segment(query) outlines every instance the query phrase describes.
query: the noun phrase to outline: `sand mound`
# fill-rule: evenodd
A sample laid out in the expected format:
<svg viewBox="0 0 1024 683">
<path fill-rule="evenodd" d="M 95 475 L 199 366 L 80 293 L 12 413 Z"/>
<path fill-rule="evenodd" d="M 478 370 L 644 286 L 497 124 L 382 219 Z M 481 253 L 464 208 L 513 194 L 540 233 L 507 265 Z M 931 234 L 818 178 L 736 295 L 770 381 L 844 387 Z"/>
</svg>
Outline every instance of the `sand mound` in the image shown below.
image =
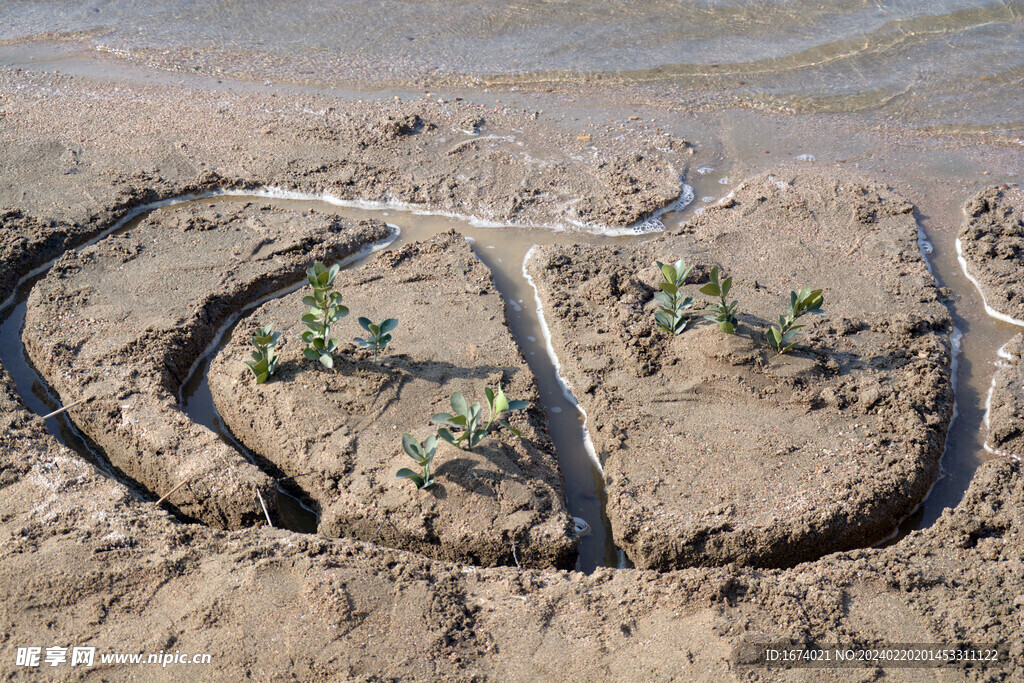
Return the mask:
<svg viewBox="0 0 1024 683">
<path fill-rule="evenodd" d="M 156 211 L 127 233 L 109 237 L 79 253 L 67 253 L 31 291 L 23 337 L 31 360 L 66 405 L 87 397 L 94 400 L 70 411 L 82 432 L 103 449 L 113 468 L 158 496 L 183 481 L 191 481 L 169 499 L 183 515 L 218 527 L 237 528 L 263 517 L 256 495 L 257 490 L 272 506 L 276 497 L 273 481 L 207 429 L 193 422 L 178 409 L 177 394 L 191 367 L 229 317 L 247 304 L 294 282 L 314 259 L 341 259 L 391 235 L 391 230 L 381 223 L 343 224 L 335 219 L 240 203 L 236 208 L 211 208 L 197 203 Z"/>
<path fill-rule="evenodd" d="M 963 268 L 981 292 L 990 314 L 1008 321 L 1024 321 L 1024 192 L 1017 188 L 1004 187 L 989 187 L 967 202 L 964 208 L 965 223 L 957 239 L 957 247 Z"/>
<path fill-rule="evenodd" d="M 377 256 L 371 264 L 340 274 L 336 285 L 351 313 L 335 330 L 344 344 L 333 373 L 302 357 L 302 290 L 259 307 L 247 320 L 212 365 L 208 378 L 218 409 L 229 428 L 248 447 L 294 481 L 320 511 L 322 534 L 366 539 L 440 558 L 487 565 L 520 563 L 530 566 L 563 567 L 572 565 L 576 545 L 559 470 L 533 378 L 507 326 L 502 298 L 492 284 L 490 271 L 478 261 L 461 235 L 450 233 Z M 484 388 L 500 384 L 510 398 L 532 401 L 527 414 L 514 414 L 513 423 L 524 431 L 521 439 L 505 431 L 484 441 L 470 453 L 442 442 L 435 459 L 436 485 L 423 491 L 394 476 L 398 469 L 415 465 L 401 449 L 401 435 L 408 431 L 421 441 L 434 431 L 428 420 L 436 412 L 450 412 L 449 398 L 455 390 L 484 404 Z M 251 332 L 270 321 L 285 334 L 280 369 L 272 381 L 258 386 L 242 361 L 248 358 Z M 362 314 L 377 322 L 391 316 L 400 320 L 382 364 L 376 365 L 367 351 L 355 352 L 351 339 L 365 334 L 355 321 Z"/>
<path fill-rule="evenodd" d="M 949 315 L 919 252 L 913 207 L 885 189 L 844 177 L 782 173 L 742 183 L 733 197 L 706 211 L 676 234 L 630 247 L 557 246 L 540 248 L 527 265 L 537 284 L 564 372 L 589 416 L 590 431 L 607 479 L 609 514 L 617 542 L 638 566 L 658 568 L 735 562 L 779 567 L 880 539 L 918 504 L 934 479 L 951 411 Z M 681 258 L 696 265 L 688 283 L 705 282 L 710 265 L 719 264 L 735 278 L 731 297 L 739 300 L 739 332 L 730 337 L 704 321 L 675 338 L 655 330 L 652 295 L 660 276 L 654 262 Z M 777 356 L 765 343 L 766 326 L 784 312 L 790 292 L 804 285 L 825 288 L 826 320 L 810 320 L 801 344 L 789 355 Z M 690 286 L 699 306 L 711 299 Z"/>
</svg>

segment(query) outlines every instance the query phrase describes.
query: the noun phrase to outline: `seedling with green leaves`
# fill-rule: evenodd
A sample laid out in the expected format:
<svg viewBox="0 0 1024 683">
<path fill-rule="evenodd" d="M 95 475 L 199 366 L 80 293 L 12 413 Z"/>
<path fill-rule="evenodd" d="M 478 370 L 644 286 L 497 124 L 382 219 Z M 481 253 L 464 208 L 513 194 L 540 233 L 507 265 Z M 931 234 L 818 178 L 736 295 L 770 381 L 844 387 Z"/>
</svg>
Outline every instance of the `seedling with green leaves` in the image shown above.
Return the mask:
<svg viewBox="0 0 1024 683">
<path fill-rule="evenodd" d="M 374 354 L 374 362 L 378 362 L 378 356 L 388 345 L 392 338 L 390 332 L 396 328 L 398 323 L 397 319 L 391 318 L 385 320 L 378 325 L 374 324 L 367 317 L 359 317 L 358 322 L 371 336 L 365 339 L 357 337 L 354 341 L 362 348 L 372 350 Z"/>
<path fill-rule="evenodd" d="M 276 372 L 278 357 L 275 348 L 281 337 L 280 333 L 273 331 L 273 325 L 269 324 L 257 331 L 251 339 L 251 343 L 257 350 L 251 353 L 253 361 L 244 361 L 251 370 L 256 377 L 257 384 L 263 383 Z"/>
<path fill-rule="evenodd" d="M 307 346 L 302 352 L 307 359 L 318 361 L 327 368 L 333 368 L 333 352 L 338 348 L 338 340 L 330 336 L 332 326 L 349 313 L 348 308 L 341 304 L 342 294 L 333 291 L 334 281 L 341 268 L 336 264 L 328 268 L 321 262 L 317 261 L 311 269 L 307 270 L 307 279 L 313 290 L 313 295 L 304 296 L 302 301 L 310 309 L 301 318 L 307 329 L 301 336 Z"/>
<path fill-rule="evenodd" d="M 422 444 L 409 433 L 404 433 L 402 439 L 402 448 L 419 466 L 422 471 L 418 473 L 408 468 L 401 468 L 395 475 L 399 478 L 404 478 L 412 480 L 418 489 L 429 488 L 434 482 L 431 472 L 432 462 L 437 450 L 437 436 L 431 433 Z"/>
<path fill-rule="evenodd" d="M 716 314 L 704 316 L 705 320 L 717 323 L 720 330 L 727 334 L 735 334 L 738 322 L 736 312 L 739 301 L 727 302 L 727 298 L 732 286 L 732 276 L 720 280 L 720 272 L 718 266 L 714 266 L 710 274 L 710 281 L 698 290 L 706 295 L 719 297 L 720 302 L 712 307 Z"/>
<path fill-rule="evenodd" d="M 684 317 L 683 313 L 693 305 L 693 297 L 684 297 L 681 290 L 691 269 L 681 259 L 672 264 L 666 264 L 655 261 L 665 280 L 658 285 L 660 290 L 653 295 L 659 306 L 655 314 L 655 320 L 658 327 L 669 334 L 680 334 L 686 329 L 688 322 Z"/>
<path fill-rule="evenodd" d="M 479 401 L 469 405 L 461 392 L 455 392 L 449 400 L 455 414 L 443 413 L 436 414 L 430 419 L 433 423 L 441 425 L 437 433 L 439 437 L 451 444 L 471 450 L 476 446 L 497 426 L 503 426 L 517 436 L 521 435 L 518 429 L 511 426 L 503 416 L 508 412 L 526 409 L 531 404 L 527 401 L 519 400 L 508 401 L 500 385 L 496 393 L 489 387 L 484 388 L 489 411 L 489 418 L 486 425 L 481 426 L 482 408 Z M 459 436 L 452 435 L 451 429 L 462 430 Z"/>
<path fill-rule="evenodd" d="M 788 314 L 780 317 L 777 325 L 772 325 L 768 331 L 767 338 L 769 344 L 779 355 L 784 354 L 791 350 L 797 343 L 794 339 L 797 333 L 805 325 L 798 325 L 794 322 L 805 314 L 825 315 L 825 311 L 820 308 L 823 302 L 822 290 L 813 290 L 806 286 L 797 292 L 791 292 Z"/>
</svg>

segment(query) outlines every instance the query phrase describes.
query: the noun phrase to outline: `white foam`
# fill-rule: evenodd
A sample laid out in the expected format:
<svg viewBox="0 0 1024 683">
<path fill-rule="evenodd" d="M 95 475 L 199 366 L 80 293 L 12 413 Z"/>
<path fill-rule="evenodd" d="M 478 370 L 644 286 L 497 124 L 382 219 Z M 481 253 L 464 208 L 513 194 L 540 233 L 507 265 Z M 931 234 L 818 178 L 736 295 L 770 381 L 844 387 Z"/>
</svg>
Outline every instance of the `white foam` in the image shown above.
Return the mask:
<svg viewBox="0 0 1024 683">
<path fill-rule="evenodd" d="M 993 374 L 993 378 L 987 393 L 985 405 L 984 424 L 986 429 L 990 429 L 990 422 L 991 402 L 997 379 L 998 369 L 1010 366 L 1007 361 L 1021 362 L 1019 358 L 1015 358 L 1007 349 L 1010 343 L 1009 341 L 997 350 L 997 357 L 1002 360 L 997 360 L 995 364 L 997 371 Z M 985 451 L 991 454 L 1005 457 L 1009 457 L 1018 460 L 1022 460 L 1022 456 L 1002 449 L 998 449 L 991 446 L 986 438 L 983 444 Z"/>
<path fill-rule="evenodd" d="M 544 229 L 560 232 L 582 231 L 603 236 L 625 236 L 657 230 L 644 230 L 644 226 L 653 220 L 657 221 L 658 230 L 663 229 L 658 219 L 667 212 L 681 209 L 693 199 L 693 189 L 684 183 L 683 188 L 678 198 L 655 213 L 650 217 L 631 226 L 620 228 L 565 217 L 565 223 L 529 223 L 496 221 L 476 216 L 428 208 L 426 204 L 417 204 L 390 199 L 386 201 L 348 200 L 337 197 L 329 193 L 307 193 L 274 186 L 239 190 L 232 189 L 220 191 L 195 198 L 223 195 L 228 196 L 249 196 L 275 199 L 309 201 L 321 201 L 338 207 L 372 211 L 398 210 L 418 215 L 439 216 L 459 220 L 480 228 L 503 228 Z"/>
<path fill-rule="evenodd" d="M 538 245 L 533 245 L 525 255 L 522 267 L 522 275 L 533 290 L 535 299 L 537 316 L 544 340 L 547 353 L 556 373 L 556 377 L 565 398 L 572 405 L 579 411 L 583 418 L 582 430 L 585 450 L 598 470 L 603 476 L 603 469 L 595 450 L 588 427 L 589 420 L 585 410 L 576 399 L 562 373 L 562 368 L 558 357 L 553 345 L 549 328 L 547 324 L 539 292 L 535 282 L 528 270 L 527 265 Z"/>
<path fill-rule="evenodd" d="M 607 232 L 603 233 L 610 236 L 644 234 L 664 231 L 664 225 L 661 218 L 668 213 L 681 210 L 691 203 L 695 196 L 694 190 L 690 185 L 683 183 L 680 195 L 672 202 L 656 211 L 649 217 L 618 233 Z"/>
</svg>

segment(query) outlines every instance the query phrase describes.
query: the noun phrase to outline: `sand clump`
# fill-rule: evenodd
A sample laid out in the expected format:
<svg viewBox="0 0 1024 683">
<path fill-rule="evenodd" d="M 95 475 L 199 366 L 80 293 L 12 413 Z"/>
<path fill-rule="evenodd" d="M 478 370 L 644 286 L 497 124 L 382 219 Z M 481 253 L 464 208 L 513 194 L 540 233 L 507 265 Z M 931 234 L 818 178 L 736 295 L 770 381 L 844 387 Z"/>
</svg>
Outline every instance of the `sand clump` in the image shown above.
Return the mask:
<svg viewBox="0 0 1024 683">
<path fill-rule="evenodd" d="M 988 187 L 968 201 L 964 207 L 965 223 L 958 236 L 957 247 L 962 266 L 969 277 L 979 289 L 990 312 L 1007 321 L 1024 321 L 1024 195 L 1018 187 Z"/>
<path fill-rule="evenodd" d="M 1012 457 L 1018 460 L 1024 458 L 1024 360 L 1024 334 L 1017 334 L 998 351 L 999 357 L 988 396 L 985 423 L 987 430 L 986 448 L 999 455 Z"/>
<path fill-rule="evenodd" d="M 183 481 L 190 482 L 168 499 L 183 516 L 223 528 L 244 527 L 263 517 L 256 492 L 273 507 L 277 495 L 271 479 L 207 429 L 191 421 L 178 407 L 177 394 L 193 365 L 229 317 L 248 304 L 294 282 L 315 259 L 342 259 L 394 235 L 383 223 L 343 223 L 336 218 L 306 215 L 275 208 L 241 204 L 224 208 L 189 204 L 155 212 L 124 234 L 113 235 L 79 252 L 68 252 L 31 291 L 23 334 L 29 357 L 66 405 L 87 397 L 91 401 L 71 410 L 72 418 L 85 435 L 102 448 L 114 470 L 158 497 Z"/>
<path fill-rule="evenodd" d="M 490 271 L 475 257 L 462 235 L 448 233 L 375 256 L 372 262 L 339 276 L 335 285 L 352 313 L 333 329 L 343 343 L 333 373 L 301 357 L 302 290 L 258 308 L 215 360 L 209 374 L 210 388 L 224 422 L 241 441 L 283 475 L 291 477 L 321 514 L 320 532 L 329 537 L 347 536 L 420 552 L 431 557 L 485 565 L 505 564 L 565 568 L 574 562 L 576 540 L 559 469 L 534 380 L 507 326 L 503 300 L 491 281 Z M 437 429 L 428 422 L 434 413 L 451 411 L 448 399 L 455 390 L 485 406 L 484 387 L 502 386 L 509 397 L 531 401 L 531 409 L 510 419 L 523 433 L 521 439 L 502 429 L 469 452 L 441 442 L 433 465 L 437 484 L 423 491 L 394 476 L 398 469 L 415 465 L 401 449 L 400 436 L 408 431 L 421 441 Z M 248 357 L 250 331 L 270 320 L 276 322 L 285 339 L 278 373 L 272 381 L 258 386 L 242 362 Z M 375 321 L 394 316 L 400 321 L 391 346 L 378 365 L 367 351 L 355 351 L 351 338 L 365 334 L 354 319 L 364 315 Z"/>
<path fill-rule="evenodd" d="M 539 248 L 527 266 L 535 281 L 565 374 L 589 417 L 590 432 L 608 484 L 608 512 L 617 542 L 638 566 L 657 569 L 730 562 L 781 567 L 882 538 L 922 500 L 935 478 L 952 409 L 949 314 L 918 250 L 913 206 L 883 188 L 832 174 L 782 172 L 741 183 L 731 198 L 705 211 L 678 232 L 635 246 L 555 246 Z M 699 319 L 694 328 L 672 338 L 655 330 L 653 293 L 661 277 L 653 262 L 679 259 L 698 265 L 687 280 L 692 285 L 706 281 L 709 267 L 716 263 L 735 278 L 731 297 L 740 300 L 739 333 L 731 337 Z M 823 287 L 828 318 L 810 323 L 798 348 L 779 357 L 765 343 L 766 326 L 784 312 L 791 288 Z M 690 287 L 700 306 L 710 299 Z"/>
</svg>

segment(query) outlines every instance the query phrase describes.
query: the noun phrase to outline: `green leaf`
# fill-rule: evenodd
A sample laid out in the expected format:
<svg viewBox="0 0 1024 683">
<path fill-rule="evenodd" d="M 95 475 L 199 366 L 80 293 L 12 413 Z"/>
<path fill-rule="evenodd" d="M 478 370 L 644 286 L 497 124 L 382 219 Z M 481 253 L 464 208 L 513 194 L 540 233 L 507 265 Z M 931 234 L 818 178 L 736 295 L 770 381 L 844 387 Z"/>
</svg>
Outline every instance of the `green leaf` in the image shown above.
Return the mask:
<svg viewBox="0 0 1024 683">
<path fill-rule="evenodd" d="M 668 282 L 660 282 L 659 287 L 665 292 L 674 297 L 678 293 L 679 289 L 675 284 Z"/>
<path fill-rule="evenodd" d="M 530 402 L 523 400 L 514 400 L 509 402 L 508 411 L 517 411 L 526 409 L 530 406 Z"/>
<path fill-rule="evenodd" d="M 507 429 L 517 437 L 521 437 L 521 432 L 517 429 L 509 424 L 506 420 L 499 420 L 498 423 L 502 426 Z"/>
<path fill-rule="evenodd" d="M 659 268 L 663 276 L 668 283 L 673 284 L 676 282 L 677 274 L 675 267 L 668 264 L 661 264 L 659 261 Z"/>
<path fill-rule="evenodd" d="M 398 320 L 394 318 L 390 318 L 383 321 L 380 325 L 380 330 L 382 334 L 386 334 L 392 331 L 396 328 L 398 324 Z"/>
<path fill-rule="evenodd" d="M 366 317 L 358 317 L 358 324 L 365 330 L 369 332 L 370 330 L 371 321 Z"/>
<path fill-rule="evenodd" d="M 435 424 L 441 424 L 456 428 L 464 427 L 466 418 L 463 416 L 454 416 L 447 413 L 437 413 L 430 418 L 430 421 Z"/>
<path fill-rule="evenodd" d="M 451 395 L 450 402 L 453 409 L 458 415 L 469 416 L 469 410 L 465 398 L 461 392 L 456 392 Z"/>
<path fill-rule="evenodd" d="M 728 296 L 731 289 L 733 277 L 729 276 L 722 282 L 722 288 L 721 296 L 723 299 Z"/>
<path fill-rule="evenodd" d="M 509 410 L 509 403 L 499 384 L 497 395 L 496 394 L 492 414 L 500 414 Z"/>
<path fill-rule="evenodd" d="M 438 429 L 437 434 L 441 439 L 453 445 L 457 445 L 458 443 L 454 436 L 453 436 L 449 430 L 442 427 L 443 428 Z"/>
<path fill-rule="evenodd" d="M 425 483 L 421 475 L 407 468 L 402 468 L 396 473 L 396 477 L 409 479 L 414 482 L 417 488 L 420 489 L 425 487 Z"/>
<path fill-rule="evenodd" d="M 654 292 L 654 297 L 655 301 L 665 308 L 671 308 L 673 305 L 673 299 L 669 295 L 662 291 Z"/>
<path fill-rule="evenodd" d="M 723 321 L 719 323 L 719 329 L 723 332 L 727 334 L 734 334 L 736 330 L 735 324 L 727 321 Z"/>
<path fill-rule="evenodd" d="M 312 360 L 319 360 L 320 355 L 315 349 L 306 347 L 303 351 L 303 354 L 307 359 Z"/>
<path fill-rule="evenodd" d="M 423 450 L 419 442 L 410 433 L 404 433 L 402 437 L 402 445 L 403 449 L 409 456 L 418 461 L 423 457 Z"/>
<path fill-rule="evenodd" d="M 711 296 L 720 296 L 721 294 L 720 289 L 718 285 L 714 283 L 707 283 L 698 290 L 702 293 Z"/>
<path fill-rule="evenodd" d="M 319 362 L 324 366 L 329 369 L 333 369 L 334 365 L 333 358 L 330 354 L 322 354 L 319 358 Z"/>
<path fill-rule="evenodd" d="M 427 460 L 431 461 L 433 458 L 437 448 L 437 442 L 438 438 L 436 434 L 430 434 L 423 443 L 423 449 Z"/>
</svg>

